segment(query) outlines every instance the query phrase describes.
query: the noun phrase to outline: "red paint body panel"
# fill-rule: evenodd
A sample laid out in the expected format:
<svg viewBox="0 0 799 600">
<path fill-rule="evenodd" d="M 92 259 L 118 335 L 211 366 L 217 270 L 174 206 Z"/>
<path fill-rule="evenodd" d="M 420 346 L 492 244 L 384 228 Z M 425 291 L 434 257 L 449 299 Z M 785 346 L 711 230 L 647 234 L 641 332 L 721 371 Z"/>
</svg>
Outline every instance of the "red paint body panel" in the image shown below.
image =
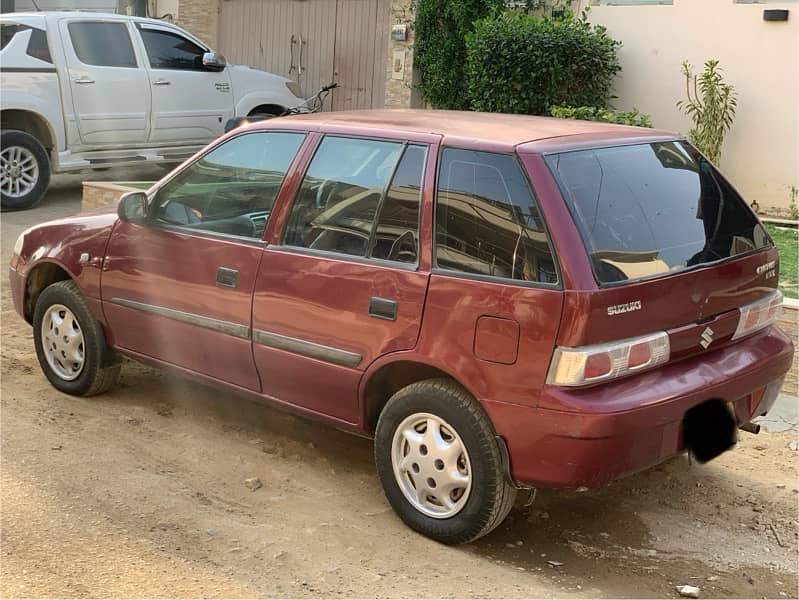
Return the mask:
<svg viewBox="0 0 799 600">
<path fill-rule="evenodd" d="M 431 277 L 417 354 L 419 360 L 453 374 L 473 395 L 482 400 L 511 402 L 533 406 L 537 405 L 553 350 L 562 306 L 562 294 L 559 290 L 528 287 L 497 282 L 490 282 L 434 273 Z M 476 323 L 483 316 L 492 316 L 512 320 L 519 324 L 518 358 L 514 364 L 508 365 L 480 360 L 473 353 Z M 497 339 L 494 346 L 485 350 L 497 353 L 503 352 L 501 345 L 514 343 L 513 339 L 504 341 Z"/>
<path fill-rule="evenodd" d="M 253 390 L 260 390 L 260 384 L 252 357 L 250 341 L 134 308 L 115 304 L 115 298 L 199 315 L 228 322 L 248 328 L 255 280 L 262 251 L 261 245 L 225 239 L 203 237 L 183 231 L 119 222 L 112 235 L 103 269 L 102 290 L 103 304 L 107 322 L 114 335 L 114 346 L 143 354 Z M 238 284 L 236 288 L 221 287 L 216 284 L 218 266 L 238 270 Z"/>
<path fill-rule="evenodd" d="M 23 313 L 25 278 L 42 260 L 59 264 L 72 276 L 105 326 L 111 344 L 132 357 L 187 373 L 209 383 L 277 404 L 367 436 L 365 392 L 371 377 L 396 361 L 411 361 L 436 367 L 462 384 L 481 402 L 509 450 L 512 477 L 518 482 L 551 487 L 597 486 L 665 459 L 682 449 L 682 420 L 686 410 L 712 397 L 730 401 L 740 424 L 770 408 L 775 387 L 790 366 L 793 347 L 775 327 L 731 343 L 740 307 L 772 291 L 777 282 L 757 274 L 757 267 L 778 257 L 775 249 L 653 279 L 599 289 L 576 226 L 541 153 L 677 138 L 664 132 L 602 124 L 521 116 L 437 111 L 364 111 L 295 116 L 251 124 L 249 130 L 291 129 L 309 132 L 278 193 L 261 243 L 120 223 L 111 231 L 116 214 L 85 215 L 38 226 L 26 232 L 22 251 L 9 275 L 15 310 Z M 294 193 L 319 140 L 326 133 L 412 141 L 431 145 L 423 184 L 418 269 L 278 246 Z M 517 153 L 529 177 L 558 261 L 559 287 L 539 287 L 437 271 L 433 264 L 433 211 L 438 144 Z M 592 387 L 556 388 L 544 384 L 555 345 L 574 346 L 617 340 L 660 330 L 669 331 L 673 360 L 660 368 Z M 349 367 L 268 345 L 269 337 L 253 344 L 249 332 L 262 331 L 361 357 Z M 239 337 L 112 302 L 116 297 L 238 325 L 249 335 Z M 367 314 L 372 296 L 397 301 L 397 320 L 376 319 Z M 236 288 L 219 288 L 214 282 L 220 265 L 240 271 Z M 608 316 L 607 307 L 641 300 L 641 310 Z M 716 337 L 707 351 L 698 345 L 702 330 L 711 325 Z M 77 260 L 83 251 L 93 258 L 85 268 Z"/>
</svg>

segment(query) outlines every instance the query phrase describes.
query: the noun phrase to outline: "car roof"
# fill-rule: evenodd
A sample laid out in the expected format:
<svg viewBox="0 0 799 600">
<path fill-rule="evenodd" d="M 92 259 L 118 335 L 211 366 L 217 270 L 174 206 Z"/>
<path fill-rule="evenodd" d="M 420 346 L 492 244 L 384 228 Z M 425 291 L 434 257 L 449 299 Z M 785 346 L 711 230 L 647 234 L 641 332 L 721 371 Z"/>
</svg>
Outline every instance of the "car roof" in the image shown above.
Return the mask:
<svg viewBox="0 0 799 600">
<path fill-rule="evenodd" d="M 101 12 L 89 11 L 30 11 L 24 12 L 2 13 L 2 19 L 12 19 L 18 17 L 38 17 L 42 18 L 47 17 L 63 17 L 76 18 L 88 20 L 100 20 L 112 18 L 170 26 L 176 26 L 175 24 L 162 20 L 123 14 Z"/>
<path fill-rule="evenodd" d="M 660 138 L 675 139 L 675 134 L 659 130 L 603 123 L 527 115 L 457 111 L 413 109 L 375 109 L 295 115 L 261 123 L 265 127 L 275 126 L 282 121 L 287 127 L 291 123 L 304 125 L 310 129 L 361 132 L 365 129 L 387 134 L 429 134 L 441 136 L 443 145 L 459 145 L 515 148 L 526 144 L 531 151 L 535 149 L 531 144 L 547 140 L 547 147 L 554 147 L 553 141 L 563 139 L 579 140 L 581 144 L 594 140 L 609 144 L 641 139 Z"/>
</svg>

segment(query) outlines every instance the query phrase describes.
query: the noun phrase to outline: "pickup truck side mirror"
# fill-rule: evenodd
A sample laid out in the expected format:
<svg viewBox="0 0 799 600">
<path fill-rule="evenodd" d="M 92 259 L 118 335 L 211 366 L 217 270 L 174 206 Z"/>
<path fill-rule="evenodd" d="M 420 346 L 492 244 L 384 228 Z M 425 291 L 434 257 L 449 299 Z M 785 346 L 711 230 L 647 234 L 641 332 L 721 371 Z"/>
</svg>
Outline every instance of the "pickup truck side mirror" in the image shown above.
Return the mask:
<svg viewBox="0 0 799 600">
<path fill-rule="evenodd" d="M 210 71 L 223 71 L 226 65 L 226 59 L 222 55 L 212 51 L 204 53 L 202 61 L 205 68 Z"/>
<path fill-rule="evenodd" d="M 121 197 L 118 206 L 118 216 L 121 221 L 136 224 L 145 224 L 147 217 L 147 196 L 145 192 L 141 191 L 133 191 L 125 194 Z"/>
</svg>

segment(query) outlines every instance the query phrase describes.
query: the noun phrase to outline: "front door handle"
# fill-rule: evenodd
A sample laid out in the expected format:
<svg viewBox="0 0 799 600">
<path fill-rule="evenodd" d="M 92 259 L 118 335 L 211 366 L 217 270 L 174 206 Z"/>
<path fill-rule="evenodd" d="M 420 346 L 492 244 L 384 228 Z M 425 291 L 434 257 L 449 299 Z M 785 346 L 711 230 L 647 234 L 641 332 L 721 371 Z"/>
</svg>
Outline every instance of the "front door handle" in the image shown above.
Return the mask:
<svg viewBox="0 0 799 600">
<path fill-rule="evenodd" d="M 397 302 L 393 300 L 379 297 L 370 297 L 368 315 L 380 319 L 395 321 L 397 317 Z"/>
<path fill-rule="evenodd" d="M 238 278 L 239 272 L 236 270 L 224 267 L 220 267 L 217 269 L 216 282 L 217 285 L 223 287 L 236 288 L 238 284 Z"/>
<path fill-rule="evenodd" d="M 160 79 L 153 82 L 154 87 L 155 86 L 162 86 L 171 85 L 171 82 L 167 80 Z"/>
<path fill-rule="evenodd" d="M 92 79 L 84 76 L 84 77 L 77 78 L 72 81 L 77 84 L 94 84 L 95 80 Z"/>
</svg>

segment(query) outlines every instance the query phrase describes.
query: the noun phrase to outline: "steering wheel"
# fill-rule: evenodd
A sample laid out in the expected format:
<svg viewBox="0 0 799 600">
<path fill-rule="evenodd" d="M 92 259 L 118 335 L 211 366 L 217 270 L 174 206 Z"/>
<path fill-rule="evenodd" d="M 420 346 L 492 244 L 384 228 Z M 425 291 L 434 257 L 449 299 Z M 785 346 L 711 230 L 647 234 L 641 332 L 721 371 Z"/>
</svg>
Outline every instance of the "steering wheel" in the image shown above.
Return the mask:
<svg viewBox="0 0 799 600">
<path fill-rule="evenodd" d="M 315 203 L 317 209 L 323 209 L 327 207 L 328 202 L 336 184 L 335 180 L 325 179 L 319 185 L 316 190 Z M 324 195 L 325 190 L 329 185 L 331 188 L 327 193 L 326 198 Z"/>
<path fill-rule="evenodd" d="M 397 260 L 404 254 L 406 258 L 413 260 L 416 258 L 416 243 L 414 234 L 411 230 L 407 230 L 393 242 L 391 247 L 387 256 L 387 260 Z M 409 244 L 410 249 L 406 248 Z"/>
</svg>

